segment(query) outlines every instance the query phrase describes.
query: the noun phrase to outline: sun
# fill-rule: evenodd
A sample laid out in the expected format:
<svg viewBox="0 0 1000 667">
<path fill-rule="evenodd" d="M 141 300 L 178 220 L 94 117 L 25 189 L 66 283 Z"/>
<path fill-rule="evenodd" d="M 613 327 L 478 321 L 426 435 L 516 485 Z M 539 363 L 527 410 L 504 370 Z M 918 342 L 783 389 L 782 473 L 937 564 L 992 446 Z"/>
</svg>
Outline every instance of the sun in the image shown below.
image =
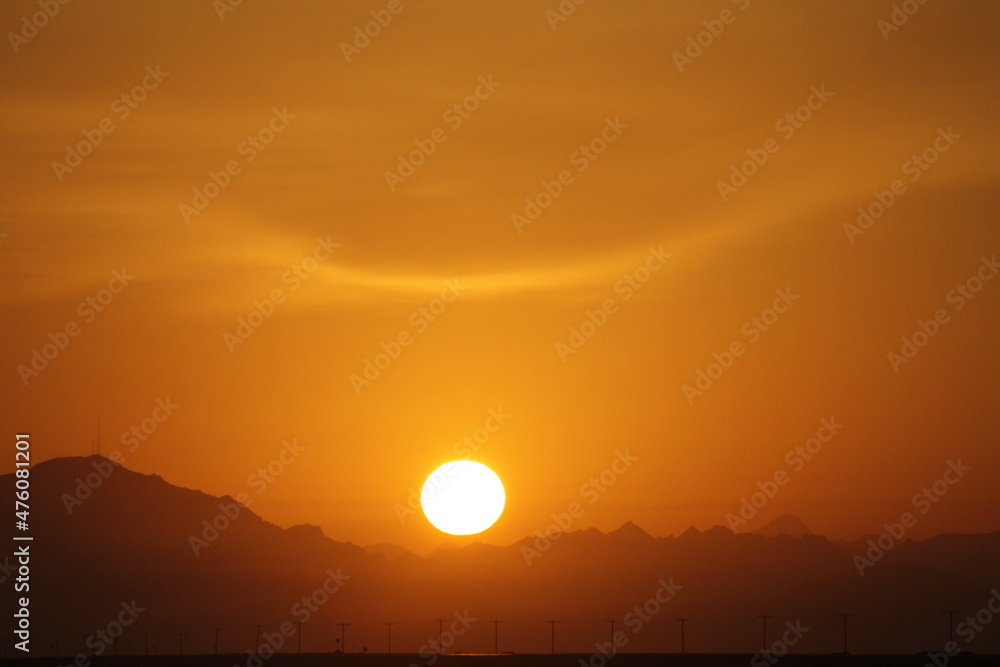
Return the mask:
<svg viewBox="0 0 1000 667">
<path fill-rule="evenodd" d="M 505 489 L 499 477 L 489 467 L 477 462 L 466 460 L 446 462 L 429 475 L 423 486 L 421 494 L 421 505 L 424 513 L 431 524 L 441 531 L 454 535 L 469 535 L 481 532 L 493 525 L 503 512 L 506 499 Z"/>
</svg>

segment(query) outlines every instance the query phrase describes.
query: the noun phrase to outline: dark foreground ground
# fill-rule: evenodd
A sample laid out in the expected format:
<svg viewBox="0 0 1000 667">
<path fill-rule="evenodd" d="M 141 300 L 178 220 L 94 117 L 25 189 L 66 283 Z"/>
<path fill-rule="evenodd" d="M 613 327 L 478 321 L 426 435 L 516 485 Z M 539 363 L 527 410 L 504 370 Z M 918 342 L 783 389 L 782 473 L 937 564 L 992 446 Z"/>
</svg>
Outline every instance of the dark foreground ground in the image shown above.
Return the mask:
<svg viewBox="0 0 1000 667">
<path fill-rule="evenodd" d="M 675 665 L 686 667 L 767 667 L 774 665 L 788 667 L 1000 667 L 1000 656 L 964 654 L 950 658 L 941 654 L 930 656 L 925 653 L 910 655 L 787 655 L 779 659 L 743 654 L 650 654 L 622 653 L 607 662 L 603 656 L 586 654 L 454 655 L 423 657 L 416 654 L 353 654 L 345 655 L 323 654 L 279 654 L 262 661 L 253 660 L 246 654 L 190 656 L 132 656 L 88 658 L 75 665 L 73 656 L 61 658 L 15 658 L 0 661 L 2 665 L 23 665 L 27 667 L 126 667 L 134 665 L 144 667 L 464 667 L 616 667 L 667 667 Z"/>
</svg>

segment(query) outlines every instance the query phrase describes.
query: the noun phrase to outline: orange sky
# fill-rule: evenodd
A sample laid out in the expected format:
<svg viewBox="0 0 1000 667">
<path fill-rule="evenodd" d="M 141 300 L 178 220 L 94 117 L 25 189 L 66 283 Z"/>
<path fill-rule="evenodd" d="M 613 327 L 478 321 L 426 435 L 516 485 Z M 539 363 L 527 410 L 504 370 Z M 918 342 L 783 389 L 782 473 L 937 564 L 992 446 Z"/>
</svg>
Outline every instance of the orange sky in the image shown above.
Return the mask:
<svg viewBox="0 0 1000 667">
<path fill-rule="evenodd" d="M 994 271 L 982 262 L 998 253 L 998 7 L 989 2 L 927 3 L 895 31 L 886 29 L 893 3 L 587 2 L 552 28 L 557 2 L 402 3 L 356 2 L 243 3 L 220 18 L 210 2 L 69 3 L 34 32 L 21 19 L 40 11 L 33 2 L 5 2 L 0 9 L 8 50 L 0 59 L 3 84 L 0 224 L 3 434 L 30 431 L 38 459 L 87 453 L 100 415 L 105 453 L 119 448 L 128 467 L 215 494 L 250 493 L 254 511 L 281 525 L 312 522 L 340 541 L 398 543 L 423 552 L 446 540 L 418 515 L 399 519 L 397 508 L 432 469 L 459 454 L 454 443 L 509 414 L 472 456 L 496 469 L 508 488 L 508 511 L 481 540 L 506 544 L 544 527 L 582 497 L 587 511 L 571 527 L 611 529 L 630 519 L 658 536 L 718 524 L 779 470 L 790 476 L 748 528 L 788 511 L 824 535 L 854 537 L 895 519 L 956 459 L 973 469 L 921 518 L 912 535 L 997 529 L 997 339 L 1000 281 L 986 281 L 971 299 L 951 290 Z M 888 356 L 941 308 L 943 325 L 913 359 L 894 368 Z M 626 450 L 638 460 L 591 504 L 583 487 Z M 824 417 L 844 426 L 799 470 L 790 452 L 816 434 Z M 178 406 L 132 451 L 119 439 L 168 399 Z M 252 475 L 292 440 L 305 449 L 265 488 Z M 734 345 L 740 354 L 702 396 L 684 392 L 713 361 Z M 844 229 L 897 180 L 894 202 L 866 231 Z M 368 385 L 352 379 L 403 335 L 398 356 Z M 388 23 L 361 49 L 344 48 L 374 13 Z M 230 338 L 255 306 L 273 312 L 241 343 Z M 599 311 L 600 327 L 573 353 L 571 331 Z M 24 370 L 51 339 L 65 344 L 38 374 Z M 745 181 L 730 180 L 733 167 L 755 156 Z M 198 201 L 212 175 L 227 186 Z M 423 145 L 411 176 L 399 162 Z M 88 153 L 74 166 L 67 145 Z M 926 149 L 934 164 L 911 162 Z"/>
</svg>

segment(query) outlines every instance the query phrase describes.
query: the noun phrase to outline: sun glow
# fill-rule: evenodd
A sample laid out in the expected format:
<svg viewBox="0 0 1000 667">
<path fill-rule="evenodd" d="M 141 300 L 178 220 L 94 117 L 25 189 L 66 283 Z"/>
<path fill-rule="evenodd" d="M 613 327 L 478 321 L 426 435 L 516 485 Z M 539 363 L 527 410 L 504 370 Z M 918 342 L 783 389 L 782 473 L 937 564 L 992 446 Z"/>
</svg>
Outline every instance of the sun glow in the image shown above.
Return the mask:
<svg viewBox="0 0 1000 667">
<path fill-rule="evenodd" d="M 494 524 L 503 512 L 506 498 L 504 487 L 499 477 L 487 466 L 473 461 L 462 460 L 448 462 L 435 470 L 426 480 L 421 491 L 421 503 L 423 511 L 429 522 L 443 532 L 455 535 L 468 535 L 482 532 Z"/>
</svg>

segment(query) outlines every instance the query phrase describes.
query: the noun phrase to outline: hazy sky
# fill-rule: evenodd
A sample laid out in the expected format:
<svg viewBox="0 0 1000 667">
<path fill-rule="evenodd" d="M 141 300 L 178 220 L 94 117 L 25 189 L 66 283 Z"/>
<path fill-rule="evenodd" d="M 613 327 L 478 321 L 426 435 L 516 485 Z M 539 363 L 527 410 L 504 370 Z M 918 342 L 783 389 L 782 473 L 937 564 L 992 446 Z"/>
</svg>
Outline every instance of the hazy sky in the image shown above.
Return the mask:
<svg viewBox="0 0 1000 667">
<path fill-rule="evenodd" d="M 574 500 L 587 508 L 571 527 L 611 529 L 631 519 L 657 536 L 718 524 L 779 470 L 789 477 L 746 528 L 789 511 L 820 533 L 853 538 L 898 518 L 956 460 L 972 468 L 921 516 L 912 535 L 996 529 L 1000 280 L 991 281 L 1000 247 L 997 124 L 1000 9 L 992 2 L 928 2 L 904 22 L 889 2 L 586 2 L 564 18 L 552 2 L 244 2 L 230 10 L 207 1 L 69 3 L 45 19 L 34 1 L 0 5 L 4 33 L 0 221 L 3 434 L 31 431 L 39 459 L 88 453 L 101 416 L 104 454 L 118 448 L 128 467 L 214 494 L 250 494 L 254 511 L 279 524 L 315 523 L 336 539 L 430 549 L 445 540 L 419 515 L 400 518 L 399 508 L 435 466 L 470 452 L 454 444 L 489 424 L 472 456 L 496 470 L 508 488 L 508 511 L 480 540 L 505 544 L 543 528 Z M 817 434 L 823 418 L 842 425 L 810 461 L 788 454 Z M 591 503 L 595 479 L 625 450 L 638 459 Z M 253 476 L 294 440 L 280 472 L 270 483 Z M 858 207 L 880 209 L 885 213 L 857 227 Z M 367 361 L 387 366 L 363 381 Z"/>
</svg>

